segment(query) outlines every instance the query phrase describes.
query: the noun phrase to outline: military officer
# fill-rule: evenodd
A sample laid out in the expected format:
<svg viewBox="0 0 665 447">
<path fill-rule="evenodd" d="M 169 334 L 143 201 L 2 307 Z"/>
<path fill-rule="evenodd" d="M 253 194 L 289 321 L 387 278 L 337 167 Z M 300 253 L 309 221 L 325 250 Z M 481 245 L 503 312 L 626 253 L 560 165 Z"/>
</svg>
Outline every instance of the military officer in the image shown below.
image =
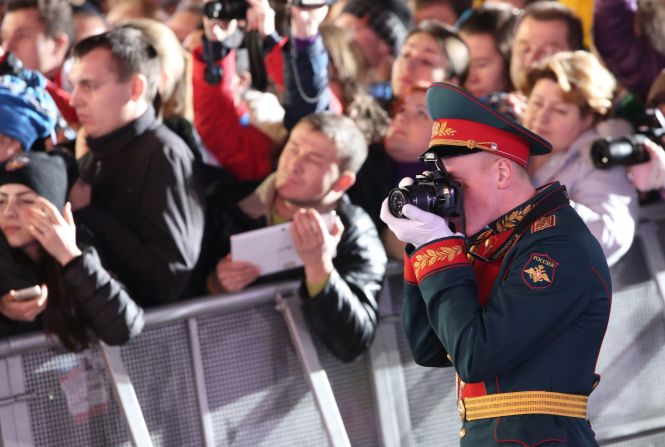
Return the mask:
<svg viewBox="0 0 665 447">
<path fill-rule="evenodd" d="M 427 367 L 454 367 L 458 377 L 458 407 L 463 423 L 460 433 L 462 446 L 531 446 L 540 445 L 593 446 L 598 445 L 586 416 L 587 398 L 600 379 L 594 370 L 609 317 L 611 293 L 610 272 L 599 244 L 570 205 L 564 186 L 554 183 L 534 189 L 525 170 L 530 156 L 550 152 L 551 144 L 491 109 L 462 89 L 438 82 L 428 90 L 427 105 L 434 122 L 428 153 L 436 155 L 447 172 L 461 185 L 463 215 L 449 220 L 409 204 L 403 206 L 404 219 L 393 216 L 384 200 L 381 217 L 400 240 L 407 242 L 404 273 L 405 288 L 403 324 L 415 362 Z M 460 232 L 454 234 L 449 223 Z"/>
</svg>

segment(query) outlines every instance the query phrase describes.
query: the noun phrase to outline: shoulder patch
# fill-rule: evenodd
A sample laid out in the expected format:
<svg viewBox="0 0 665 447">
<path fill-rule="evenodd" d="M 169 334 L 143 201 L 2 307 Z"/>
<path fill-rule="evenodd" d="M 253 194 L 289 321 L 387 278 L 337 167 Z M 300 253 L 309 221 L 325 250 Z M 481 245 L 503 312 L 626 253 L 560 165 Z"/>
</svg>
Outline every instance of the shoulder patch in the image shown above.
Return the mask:
<svg viewBox="0 0 665 447">
<path fill-rule="evenodd" d="M 556 215 L 550 215 L 539 218 L 531 224 L 531 232 L 532 234 L 545 229 L 556 226 Z"/>
<path fill-rule="evenodd" d="M 532 253 L 522 270 L 522 279 L 529 288 L 534 289 L 544 289 L 550 287 L 553 283 L 555 279 L 555 273 L 559 263 L 554 261 L 548 254 Z"/>
</svg>

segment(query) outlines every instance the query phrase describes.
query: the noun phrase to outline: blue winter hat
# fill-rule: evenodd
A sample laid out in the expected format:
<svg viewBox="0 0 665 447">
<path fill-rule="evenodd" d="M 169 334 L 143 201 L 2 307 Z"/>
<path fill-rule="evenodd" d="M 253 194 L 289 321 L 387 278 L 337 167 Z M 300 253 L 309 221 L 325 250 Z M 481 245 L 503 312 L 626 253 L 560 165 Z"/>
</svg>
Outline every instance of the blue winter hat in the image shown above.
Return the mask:
<svg viewBox="0 0 665 447">
<path fill-rule="evenodd" d="M 39 73 L 29 70 L 24 70 L 20 77 L 9 75 L 0 76 L 0 133 L 15 139 L 19 141 L 25 151 L 29 151 L 33 144 L 38 139 L 48 137 L 53 130 L 57 121 L 58 111 L 56 104 L 45 89 L 46 79 Z"/>
</svg>

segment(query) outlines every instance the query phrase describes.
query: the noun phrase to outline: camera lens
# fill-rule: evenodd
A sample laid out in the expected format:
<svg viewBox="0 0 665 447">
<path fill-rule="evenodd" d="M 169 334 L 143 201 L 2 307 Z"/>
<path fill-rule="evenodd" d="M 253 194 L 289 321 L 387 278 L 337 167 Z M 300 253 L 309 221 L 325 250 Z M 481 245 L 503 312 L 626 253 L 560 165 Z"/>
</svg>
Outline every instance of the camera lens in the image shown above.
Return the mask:
<svg viewBox="0 0 665 447">
<path fill-rule="evenodd" d="M 430 211 L 434 210 L 437 204 L 437 196 L 435 190 L 431 185 L 423 184 L 415 184 L 410 186 L 392 189 L 388 196 L 388 201 L 389 209 L 395 217 L 404 217 L 402 210 L 405 205 L 410 204 L 425 211 Z"/>
<path fill-rule="evenodd" d="M 399 188 L 391 190 L 388 197 L 388 204 L 390 212 L 396 217 L 403 217 L 402 210 L 404 205 L 411 202 L 409 197 L 407 195 L 409 191 Z"/>
<path fill-rule="evenodd" d="M 640 163 L 650 160 L 649 154 L 644 145 L 645 136 L 637 134 L 631 136 L 614 139 L 607 138 L 596 141 L 592 146 L 591 151 L 591 158 L 595 167 L 601 169 L 608 169 L 614 166 L 621 165 L 631 165 Z"/>
<path fill-rule="evenodd" d="M 244 19 L 247 13 L 248 5 L 245 0 L 214 0 L 205 3 L 203 9 L 204 14 L 207 18 L 215 20 L 221 20 Z"/>
</svg>

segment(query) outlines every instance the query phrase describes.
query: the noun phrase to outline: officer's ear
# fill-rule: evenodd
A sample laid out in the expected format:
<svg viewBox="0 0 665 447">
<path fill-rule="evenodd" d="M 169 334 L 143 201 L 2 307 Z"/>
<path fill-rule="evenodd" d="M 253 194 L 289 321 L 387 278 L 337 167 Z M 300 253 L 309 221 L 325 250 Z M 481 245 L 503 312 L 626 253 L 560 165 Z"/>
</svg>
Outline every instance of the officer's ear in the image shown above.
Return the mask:
<svg viewBox="0 0 665 447">
<path fill-rule="evenodd" d="M 497 187 L 500 189 L 507 189 L 512 183 L 513 177 L 515 173 L 514 171 L 516 167 L 511 161 L 500 156 L 497 160 L 495 165 L 497 182 Z"/>
</svg>

